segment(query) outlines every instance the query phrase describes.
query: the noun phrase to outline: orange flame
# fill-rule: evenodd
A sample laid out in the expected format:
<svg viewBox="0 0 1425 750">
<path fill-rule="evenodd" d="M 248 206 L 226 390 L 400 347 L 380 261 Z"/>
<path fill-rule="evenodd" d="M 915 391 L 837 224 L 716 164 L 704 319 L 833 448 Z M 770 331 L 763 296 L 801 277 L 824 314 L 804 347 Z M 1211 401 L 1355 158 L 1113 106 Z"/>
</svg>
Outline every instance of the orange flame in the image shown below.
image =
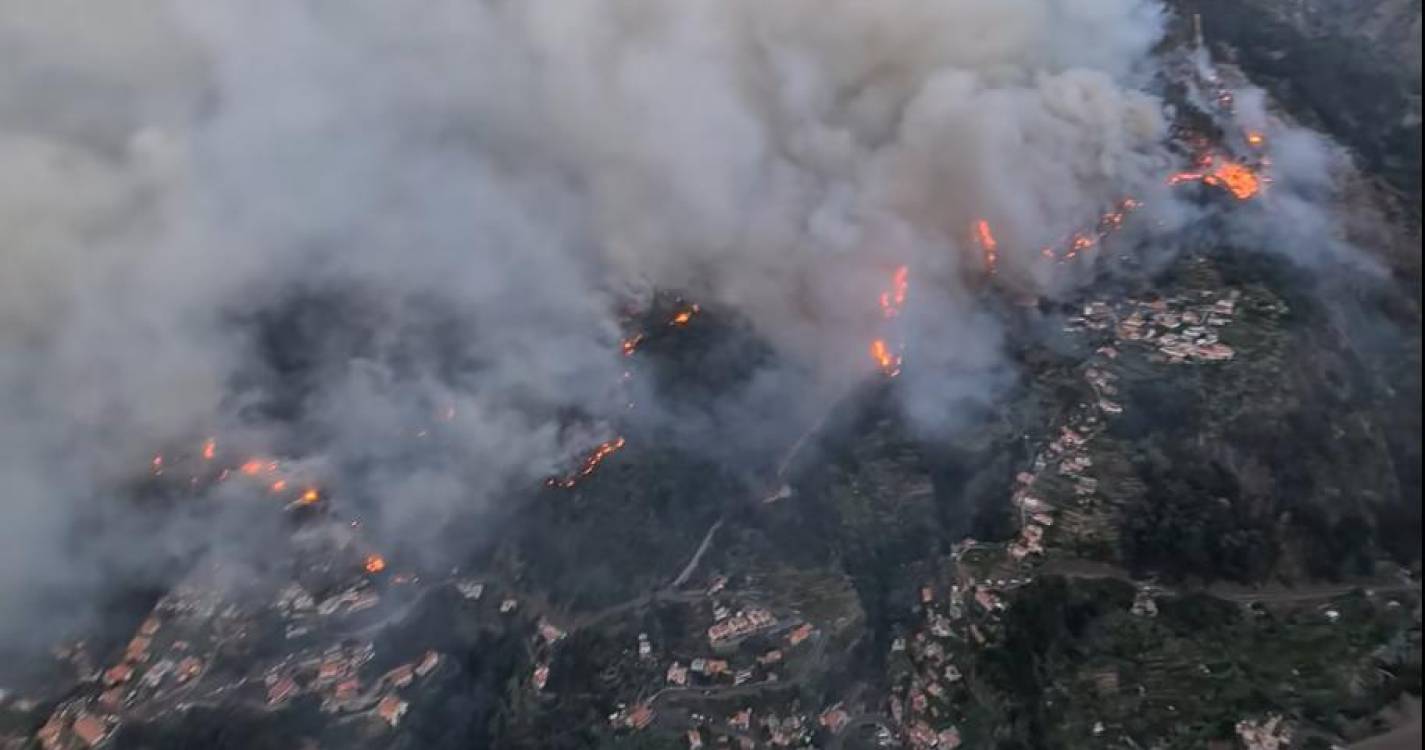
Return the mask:
<svg viewBox="0 0 1425 750">
<path fill-rule="evenodd" d="M 386 562 L 383 557 L 377 554 L 370 554 L 365 559 L 363 566 L 364 570 L 370 574 L 375 574 L 383 571 L 386 567 Z"/>
<path fill-rule="evenodd" d="M 908 290 L 908 266 L 902 265 L 895 270 L 892 276 L 892 289 L 887 292 L 883 292 L 880 297 L 880 304 L 884 317 L 889 319 L 898 315 L 905 303 Z"/>
<path fill-rule="evenodd" d="M 898 355 L 892 353 L 885 340 L 877 339 L 870 344 L 870 354 L 880 370 L 889 377 L 893 377 L 899 374 L 902 362 L 902 358 Z"/>
<path fill-rule="evenodd" d="M 316 503 L 320 498 L 320 492 L 314 488 L 307 488 L 301 495 L 296 502 L 300 505 L 310 505 Z"/>
<path fill-rule="evenodd" d="M 1255 131 L 1248 131 L 1245 136 L 1247 143 L 1254 147 L 1259 147 L 1265 144 L 1265 137 L 1261 132 Z"/>
<path fill-rule="evenodd" d="M 626 439 L 620 436 L 599 444 L 582 460 L 578 469 L 574 472 L 564 477 L 552 477 L 545 482 L 549 486 L 567 489 L 576 486 L 580 480 L 589 476 L 594 473 L 603 461 L 626 445 Z"/>
<path fill-rule="evenodd" d="M 883 317 L 889 320 L 899 315 L 905 304 L 908 292 L 908 266 L 903 265 L 896 268 L 892 275 L 891 289 L 881 294 L 879 300 Z M 884 339 L 877 339 L 870 345 L 870 352 L 879 369 L 890 378 L 900 373 L 901 357 L 893 352 Z"/>
<path fill-rule="evenodd" d="M 1239 200 L 1247 200 L 1260 193 L 1261 185 L 1259 177 L 1248 167 L 1240 163 L 1228 161 L 1223 163 L 1203 178 L 1204 183 L 1225 189 Z"/>
<path fill-rule="evenodd" d="M 644 334 L 640 333 L 624 339 L 621 343 L 621 350 L 624 356 L 631 356 L 636 352 L 638 347 L 644 338 Z M 676 317 L 674 324 L 676 324 Z"/>
<path fill-rule="evenodd" d="M 975 229 L 976 240 L 982 251 L 986 271 L 993 274 L 997 267 L 997 241 L 992 232 L 989 222 L 984 219 L 980 219 L 976 222 Z"/>
<path fill-rule="evenodd" d="M 263 474 L 275 474 L 279 469 L 279 464 L 277 461 L 254 458 L 243 463 L 239 468 L 242 473 L 249 476 L 257 476 Z"/>
<path fill-rule="evenodd" d="M 271 492 L 276 493 L 282 492 L 286 489 L 288 484 L 286 480 L 279 479 L 271 484 L 270 487 Z"/>
<path fill-rule="evenodd" d="M 696 314 L 700 312 L 700 306 L 696 304 L 692 305 L 680 311 L 670 320 L 669 324 L 673 326 L 686 326 Z"/>
<path fill-rule="evenodd" d="M 1252 168 L 1240 162 L 1225 160 L 1215 165 L 1213 157 L 1209 154 L 1201 159 L 1202 171 L 1177 173 L 1171 176 L 1168 181 L 1169 185 L 1178 185 L 1186 182 L 1199 181 L 1210 186 L 1225 190 L 1240 200 L 1247 200 L 1256 196 L 1262 190 L 1262 180 Z"/>
<path fill-rule="evenodd" d="M 209 438 L 204 441 L 202 448 L 202 456 L 204 460 L 211 460 L 215 458 L 216 452 L 216 442 L 214 438 Z"/>
</svg>

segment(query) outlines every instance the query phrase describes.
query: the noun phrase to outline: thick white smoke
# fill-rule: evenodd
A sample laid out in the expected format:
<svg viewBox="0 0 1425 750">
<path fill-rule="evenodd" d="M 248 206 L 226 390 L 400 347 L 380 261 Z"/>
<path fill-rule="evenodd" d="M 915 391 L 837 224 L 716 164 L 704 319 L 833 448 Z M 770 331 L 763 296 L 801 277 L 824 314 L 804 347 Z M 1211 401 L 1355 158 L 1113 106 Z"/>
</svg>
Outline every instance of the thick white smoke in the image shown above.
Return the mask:
<svg viewBox="0 0 1425 750">
<path fill-rule="evenodd" d="M 896 265 L 912 266 L 911 303 L 897 333 L 920 356 L 905 377 L 909 402 L 930 422 L 998 365 L 999 335 L 978 310 L 971 288 L 983 262 L 970 230 L 981 216 L 996 227 L 1004 283 L 1043 293 L 1063 283 L 1038 252 L 1121 198 L 1159 182 L 1166 164 L 1159 102 L 1141 92 L 1162 9 L 1150 0 L 622 0 L 239 2 L 0 0 L 0 159 L 0 477 L 0 601 L 20 612 L 41 592 L 92 582 L 109 563 L 164 543 L 111 519 L 112 489 L 164 446 L 212 433 L 328 466 L 403 465 L 363 477 L 365 492 L 391 505 L 393 523 L 496 502 L 510 485 L 539 481 L 588 443 L 559 429 L 555 414 L 572 406 L 597 418 L 619 410 L 616 301 L 647 288 L 676 288 L 745 314 L 786 360 L 822 377 L 803 392 L 870 374 L 867 341 L 886 332 L 875 305 Z M 263 408 L 251 316 L 277 308 L 366 320 L 356 341 L 309 341 L 319 380 L 304 384 L 301 424 L 320 441 L 295 449 Z M 457 415 L 445 429 L 459 450 L 436 461 L 404 462 L 410 431 L 447 406 Z M 432 334 L 430 310 L 450 326 Z"/>
</svg>

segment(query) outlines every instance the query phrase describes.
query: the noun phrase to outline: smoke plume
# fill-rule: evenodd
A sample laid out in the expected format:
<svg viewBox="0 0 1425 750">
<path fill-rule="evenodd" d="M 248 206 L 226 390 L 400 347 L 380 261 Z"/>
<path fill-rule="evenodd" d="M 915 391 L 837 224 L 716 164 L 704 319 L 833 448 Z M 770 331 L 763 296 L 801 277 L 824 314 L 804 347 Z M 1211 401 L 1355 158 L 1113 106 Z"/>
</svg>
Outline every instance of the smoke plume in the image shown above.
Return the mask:
<svg viewBox="0 0 1425 750">
<path fill-rule="evenodd" d="M 284 2 L 0 1 L 0 157 L 8 167 L 0 176 L 0 472 L 8 492 L 0 508 L 0 639 L 18 640 L 27 612 L 61 591 L 68 612 L 117 570 L 142 575 L 184 549 L 240 547 L 259 534 L 230 522 L 127 514 L 115 497 L 161 450 L 216 434 L 229 447 L 299 462 L 333 488 L 372 503 L 387 534 L 419 535 L 445 515 L 497 506 L 511 487 L 537 484 L 603 437 L 622 408 L 619 306 L 662 288 L 743 316 L 778 356 L 754 398 L 768 425 L 812 414 L 838 388 L 875 373 L 867 342 L 892 336 L 908 353 L 902 391 L 909 411 L 927 426 L 953 421 L 958 399 L 984 397 L 1005 374 L 1000 331 L 978 302 L 985 260 L 972 229 L 981 218 L 995 227 L 998 282 L 1027 296 L 1053 294 L 1076 282 L 1063 267 L 1042 262 L 1041 252 L 1128 195 L 1155 196 L 1170 165 L 1161 101 L 1146 92 L 1164 11 L 1150 0 L 787 0 L 780 2 L 709 0 L 436 0 L 415 6 L 370 0 Z M 911 267 L 906 313 L 887 323 L 876 302 L 899 265 Z M 441 449 L 414 448 L 421 430 L 440 430 Z"/>
</svg>

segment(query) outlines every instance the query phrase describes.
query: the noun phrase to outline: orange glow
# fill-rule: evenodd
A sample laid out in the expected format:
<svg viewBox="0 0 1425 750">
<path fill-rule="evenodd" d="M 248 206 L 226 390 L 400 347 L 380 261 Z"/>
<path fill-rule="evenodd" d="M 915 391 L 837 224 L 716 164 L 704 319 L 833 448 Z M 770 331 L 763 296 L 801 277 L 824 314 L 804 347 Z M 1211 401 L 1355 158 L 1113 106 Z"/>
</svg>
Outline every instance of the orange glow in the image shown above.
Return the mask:
<svg viewBox="0 0 1425 750">
<path fill-rule="evenodd" d="M 1070 243 L 1069 249 L 1065 256 L 1065 259 L 1072 259 L 1082 252 L 1091 249 L 1097 244 L 1097 239 L 1087 234 L 1079 233 L 1074 235 Z"/>
<path fill-rule="evenodd" d="M 1133 198 L 1124 198 L 1113 208 L 1103 213 L 1094 227 L 1090 230 L 1076 232 L 1052 246 L 1043 248 L 1040 254 L 1046 258 L 1063 262 L 1068 261 L 1098 246 L 1102 241 L 1122 227 L 1129 215 L 1141 207 L 1143 202 Z"/>
<path fill-rule="evenodd" d="M 209 438 L 204 441 L 202 449 L 202 456 L 204 460 L 212 460 L 216 454 L 216 442 L 214 438 Z"/>
<path fill-rule="evenodd" d="M 383 557 L 377 554 L 370 554 L 365 559 L 363 566 L 364 570 L 370 574 L 375 574 L 383 571 L 386 567 L 386 562 Z"/>
<path fill-rule="evenodd" d="M 314 488 L 307 488 L 297 500 L 300 505 L 310 505 L 317 502 L 320 498 L 320 494 L 318 490 Z"/>
<path fill-rule="evenodd" d="M 621 343 L 621 350 L 624 356 L 631 356 L 636 352 L 639 345 L 644 340 L 644 334 L 640 333 L 624 339 Z M 676 319 L 675 317 L 674 324 L 676 324 Z"/>
<path fill-rule="evenodd" d="M 1245 136 L 1247 143 L 1254 147 L 1259 147 L 1265 144 L 1265 136 L 1261 133 L 1257 131 L 1248 131 Z"/>
<path fill-rule="evenodd" d="M 274 493 L 279 493 L 285 490 L 288 484 L 286 480 L 277 480 L 270 485 L 270 490 Z"/>
<path fill-rule="evenodd" d="M 553 477 L 545 481 L 548 486 L 567 489 L 576 486 L 580 480 L 593 474 L 603 461 L 626 445 L 626 439 L 620 436 L 599 444 L 582 460 L 578 469 L 574 472 L 564 477 Z"/>
<path fill-rule="evenodd" d="M 1214 166 L 1214 158 L 1210 155 L 1205 155 L 1201 160 L 1202 171 L 1192 172 L 1182 172 L 1172 175 L 1168 181 L 1169 185 L 1176 185 L 1193 181 L 1199 181 L 1210 186 L 1226 190 L 1239 200 L 1247 200 L 1256 196 L 1262 190 L 1262 179 L 1248 166 L 1237 161 L 1224 160 Z"/>
<path fill-rule="evenodd" d="M 700 312 L 700 305 L 694 304 L 680 311 L 671 319 L 669 324 L 675 326 L 686 326 L 696 314 Z"/>
<path fill-rule="evenodd" d="M 265 462 L 258 459 L 250 459 L 242 464 L 239 469 L 244 475 L 255 476 L 263 473 L 266 465 Z"/>
<path fill-rule="evenodd" d="M 887 292 L 883 292 L 880 297 L 880 304 L 884 317 L 892 318 L 899 314 L 905 303 L 908 290 L 908 266 L 902 265 L 895 270 L 892 276 L 892 289 Z"/>
<path fill-rule="evenodd" d="M 1226 189 L 1235 197 L 1240 200 L 1247 200 L 1259 193 L 1261 188 L 1260 179 L 1251 169 L 1244 165 L 1236 162 L 1224 162 L 1202 179 L 1206 184 Z"/>
<path fill-rule="evenodd" d="M 989 273 L 994 273 L 997 267 L 997 241 L 992 232 L 989 222 L 984 219 L 980 219 L 976 222 L 975 229 L 976 240 L 982 251 L 985 268 Z"/>
<path fill-rule="evenodd" d="M 908 266 L 903 265 L 896 268 L 892 274 L 890 290 L 882 293 L 879 298 L 883 317 L 888 320 L 897 317 L 904 307 L 908 293 Z M 893 377 L 900 373 L 901 357 L 892 351 L 892 347 L 883 339 L 877 339 L 870 345 L 870 352 L 879 369 L 888 376 Z"/>
<path fill-rule="evenodd" d="M 902 362 L 901 356 L 892 353 L 885 340 L 877 339 L 870 344 L 870 354 L 880 370 L 889 377 L 893 377 L 899 374 Z"/>
</svg>

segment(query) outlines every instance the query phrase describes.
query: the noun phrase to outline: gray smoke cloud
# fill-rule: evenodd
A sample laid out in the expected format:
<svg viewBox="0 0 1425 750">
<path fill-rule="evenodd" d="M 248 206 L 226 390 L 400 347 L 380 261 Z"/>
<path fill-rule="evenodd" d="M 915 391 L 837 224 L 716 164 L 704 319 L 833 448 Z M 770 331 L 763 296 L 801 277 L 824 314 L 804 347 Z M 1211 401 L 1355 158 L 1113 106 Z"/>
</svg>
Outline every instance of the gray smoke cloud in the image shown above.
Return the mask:
<svg viewBox="0 0 1425 750">
<path fill-rule="evenodd" d="M 1039 254 L 1125 196 L 1158 197 L 1169 165 L 1161 103 L 1145 92 L 1164 11 L 1149 0 L 791 0 L 776 2 L 611 0 L 437 1 L 414 7 L 370 0 L 289 3 L 0 0 L 0 156 L 8 167 L 0 176 L 0 477 L 0 600 L 20 614 L 55 590 L 82 592 L 116 569 L 148 569 L 178 549 L 242 547 L 254 533 L 224 523 L 132 517 L 116 509 L 115 488 L 145 472 L 154 452 L 210 434 L 254 452 L 290 457 L 330 484 L 373 499 L 386 534 L 417 538 L 446 514 L 494 506 L 510 487 L 537 483 L 602 438 L 623 403 L 618 305 L 662 288 L 744 315 L 779 357 L 727 413 L 802 424 L 844 387 L 875 372 L 867 342 L 889 336 L 913 352 L 901 388 L 909 412 L 928 427 L 953 421 L 958 399 L 983 395 L 1004 373 L 1000 331 L 975 300 L 985 261 L 971 229 L 982 218 L 995 227 L 1000 282 L 1027 295 L 1055 294 L 1079 281 Z M 906 312 L 888 325 L 875 302 L 899 265 L 913 268 Z M 20 639 L 25 616 L 0 617 L 0 639 Z M 444 449 L 418 451 L 413 434 L 439 429 Z M 561 416 L 573 408 L 590 427 L 572 430 Z"/>
</svg>

